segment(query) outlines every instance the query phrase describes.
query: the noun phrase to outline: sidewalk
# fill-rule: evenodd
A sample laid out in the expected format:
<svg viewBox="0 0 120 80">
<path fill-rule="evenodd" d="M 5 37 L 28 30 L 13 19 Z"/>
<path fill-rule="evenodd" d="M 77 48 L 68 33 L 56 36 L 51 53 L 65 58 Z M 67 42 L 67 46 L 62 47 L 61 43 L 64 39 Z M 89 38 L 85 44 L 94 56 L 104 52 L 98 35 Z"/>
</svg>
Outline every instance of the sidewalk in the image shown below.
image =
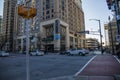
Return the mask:
<svg viewBox="0 0 120 80">
<path fill-rule="evenodd" d="M 115 58 L 113 55 L 98 55 L 83 69 L 77 76 L 77 80 L 120 80 L 119 76 L 120 74 L 120 64 Z"/>
</svg>

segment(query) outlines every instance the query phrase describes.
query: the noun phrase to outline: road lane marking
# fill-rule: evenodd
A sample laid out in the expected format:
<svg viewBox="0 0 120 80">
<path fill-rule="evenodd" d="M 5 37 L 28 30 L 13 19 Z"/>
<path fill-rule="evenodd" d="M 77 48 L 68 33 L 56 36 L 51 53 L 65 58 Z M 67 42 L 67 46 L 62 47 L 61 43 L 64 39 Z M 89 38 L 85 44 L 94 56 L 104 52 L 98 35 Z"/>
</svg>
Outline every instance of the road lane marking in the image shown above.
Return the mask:
<svg viewBox="0 0 120 80">
<path fill-rule="evenodd" d="M 43 80 L 74 80 L 74 77 L 71 75 L 67 76 L 63 76 L 51 78 L 45 79 L 40 79 Z"/>
<path fill-rule="evenodd" d="M 116 60 L 120 63 L 120 60 L 116 57 L 118 56 L 114 56 Z"/>
<path fill-rule="evenodd" d="M 93 57 L 82 67 L 83 68 L 79 70 L 74 76 L 75 77 L 79 75 L 85 68 L 97 55 Z"/>
</svg>

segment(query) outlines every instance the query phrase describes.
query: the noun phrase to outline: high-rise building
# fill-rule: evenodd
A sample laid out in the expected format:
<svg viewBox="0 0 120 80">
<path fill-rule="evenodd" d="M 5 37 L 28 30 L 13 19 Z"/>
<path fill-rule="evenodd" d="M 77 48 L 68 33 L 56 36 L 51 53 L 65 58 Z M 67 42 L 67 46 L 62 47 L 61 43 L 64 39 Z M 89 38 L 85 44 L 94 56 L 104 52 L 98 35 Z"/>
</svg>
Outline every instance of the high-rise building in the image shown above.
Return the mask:
<svg viewBox="0 0 120 80">
<path fill-rule="evenodd" d="M 114 54 L 116 53 L 116 49 L 119 43 L 118 42 L 116 39 L 116 37 L 118 34 L 117 26 L 116 22 L 115 17 L 107 24 L 106 24 L 108 28 L 108 33 L 109 41 L 109 45 L 108 46 L 111 53 Z M 114 50 L 114 53 L 112 53 L 112 50 Z M 111 26 L 111 30 L 110 28 Z"/>
<path fill-rule="evenodd" d="M 2 42 L 2 37 L 3 39 L 2 35 L 2 31 L 1 33 L 2 29 L 1 31 L 2 27 L 2 16 L 0 16 L 0 49 L 1 51 Z"/>
<path fill-rule="evenodd" d="M 4 43 L 4 49 L 10 51 L 12 51 L 13 47 L 13 34 L 14 22 L 15 8 L 15 7 L 17 0 L 4 0 L 4 7 L 3 11 L 4 9 L 3 14 L 3 19 L 2 32 L 4 35 L 4 40 L 3 45 Z"/>
<path fill-rule="evenodd" d="M 2 30 L 2 16 L 0 16 L 0 34 Z"/>
<path fill-rule="evenodd" d="M 61 50 L 66 50 L 71 48 L 82 47 L 83 47 L 83 39 L 85 39 L 85 34 L 80 34 L 77 32 L 84 31 L 85 31 L 84 17 L 84 13 L 82 9 L 82 4 L 81 0 L 32 0 L 32 2 L 36 8 L 37 9 L 37 13 L 36 17 L 30 20 L 31 21 L 30 34 L 30 49 L 40 48 L 41 50 L 52 51 L 52 52 L 55 51 L 55 52 Z M 17 43 L 16 49 L 20 50 L 24 50 L 25 34 L 25 22 L 23 18 L 19 18 L 20 21 L 18 21 L 19 23 L 19 29 L 17 29 L 17 34 L 18 32 L 17 38 L 16 45 Z M 21 49 L 18 49 L 19 48 Z"/>
</svg>

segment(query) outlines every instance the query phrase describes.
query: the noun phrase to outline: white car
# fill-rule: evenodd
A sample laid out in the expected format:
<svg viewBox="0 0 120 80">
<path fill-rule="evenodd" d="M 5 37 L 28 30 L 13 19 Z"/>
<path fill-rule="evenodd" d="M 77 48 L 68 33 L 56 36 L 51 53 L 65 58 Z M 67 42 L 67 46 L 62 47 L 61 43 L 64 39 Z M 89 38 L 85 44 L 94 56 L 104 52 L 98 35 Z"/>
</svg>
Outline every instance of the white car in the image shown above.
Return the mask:
<svg viewBox="0 0 120 80">
<path fill-rule="evenodd" d="M 81 49 L 87 54 L 89 54 L 90 51 L 86 49 Z"/>
<path fill-rule="evenodd" d="M 37 56 L 43 56 L 44 54 L 45 53 L 39 50 L 35 50 L 35 51 L 30 52 L 30 55 Z"/>
<path fill-rule="evenodd" d="M 69 55 L 78 55 L 85 56 L 85 52 L 81 49 L 70 49 L 72 50 L 68 50 L 67 53 Z"/>
<path fill-rule="evenodd" d="M 4 56 L 9 56 L 9 53 L 5 51 L 0 51 L 0 56 L 6 57 Z"/>
</svg>

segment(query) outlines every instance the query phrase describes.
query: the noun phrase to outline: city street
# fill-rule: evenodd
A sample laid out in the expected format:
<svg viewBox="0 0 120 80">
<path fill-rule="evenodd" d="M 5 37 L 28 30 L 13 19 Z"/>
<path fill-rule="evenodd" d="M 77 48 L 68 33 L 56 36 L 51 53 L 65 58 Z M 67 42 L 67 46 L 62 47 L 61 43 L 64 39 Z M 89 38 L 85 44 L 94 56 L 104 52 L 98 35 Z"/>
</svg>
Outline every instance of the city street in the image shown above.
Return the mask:
<svg viewBox="0 0 120 80">
<path fill-rule="evenodd" d="M 75 75 L 94 55 L 89 55 L 89 54 L 85 56 L 73 56 L 61 55 L 55 54 L 57 55 L 51 54 L 47 54 L 49 55 L 39 56 L 30 56 L 30 79 L 32 80 L 36 80 L 49 79 L 58 77 Z M 26 58 L 25 54 L 20 54 L 16 55 L 12 55 L 8 57 L 0 57 L 0 79 L 3 80 L 25 80 L 26 78 Z"/>
</svg>

